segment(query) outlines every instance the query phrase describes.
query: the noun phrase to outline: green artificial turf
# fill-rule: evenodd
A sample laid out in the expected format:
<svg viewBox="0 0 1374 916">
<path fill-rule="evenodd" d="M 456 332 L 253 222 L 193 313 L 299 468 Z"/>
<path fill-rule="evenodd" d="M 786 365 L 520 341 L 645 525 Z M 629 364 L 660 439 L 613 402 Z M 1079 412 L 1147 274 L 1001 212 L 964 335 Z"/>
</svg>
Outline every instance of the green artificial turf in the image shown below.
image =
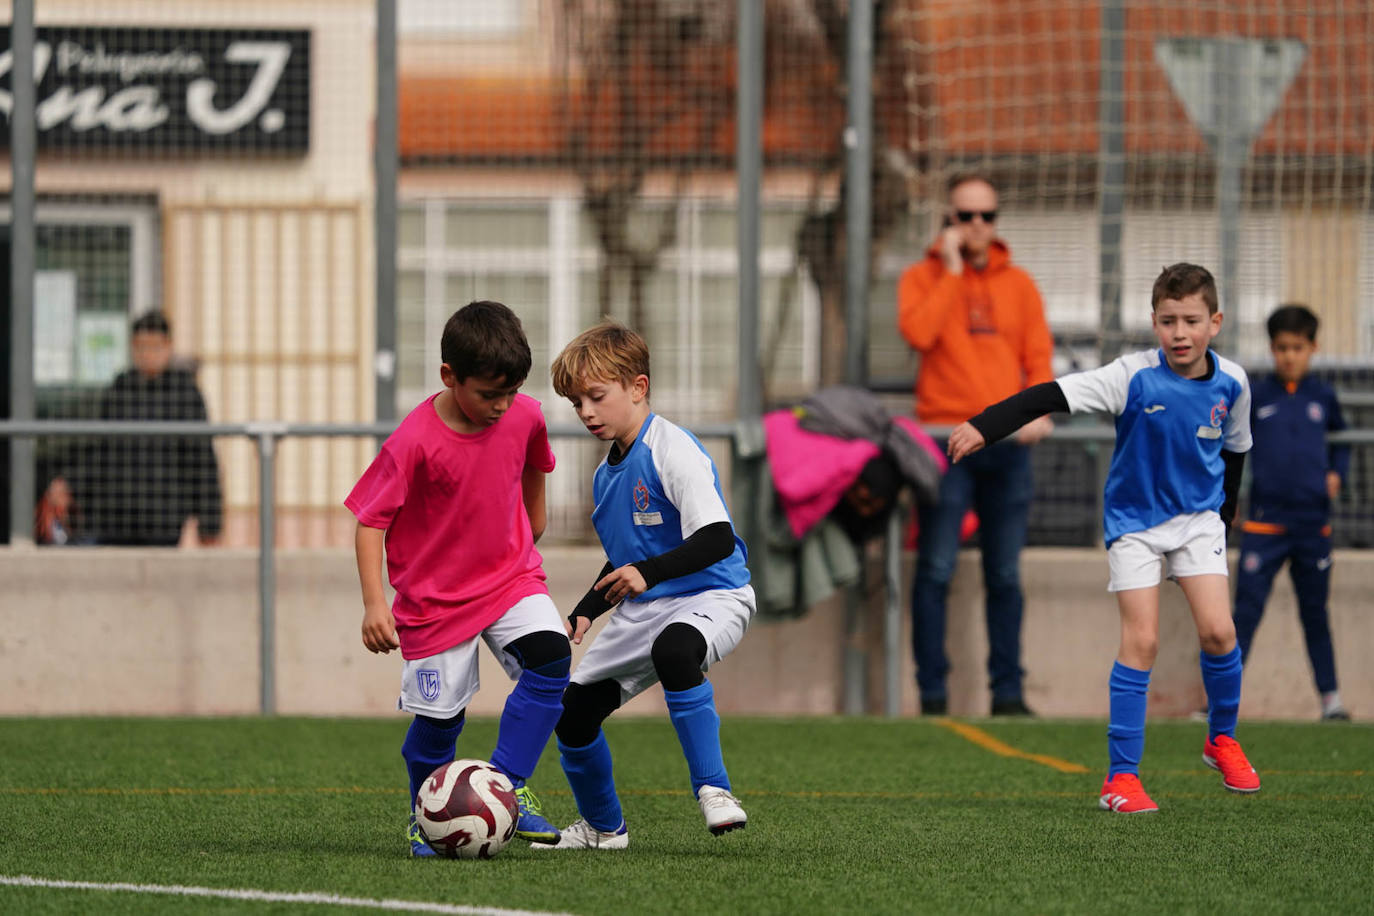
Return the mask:
<svg viewBox="0 0 1374 916">
<path fill-rule="evenodd" d="M 1062 913 L 1371 912 L 1374 908 L 1374 729 L 1364 725 L 1243 723 L 1239 736 L 1265 783 L 1258 796 L 1234 796 L 1200 760 L 1203 725 L 1175 720 L 1149 724 L 1142 779 L 1162 811 L 1127 817 L 1097 810 L 1106 754 L 1104 722 L 964 720 L 1021 757 L 998 753 L 932 720 L 726 718 L 721 734 L 732 782 L 750 817 L 749 829 L 714 838 L 706 830 L 691 793 L 675 733 L 666 719 L 612 719 L 606 726 L 631 837 L 627 851 L 532 851 L 517 841 L 492 861 L 410 860 L 403 834 L 407 803 L 399 749 L 407 720 L 264 719 L 0 719 L 0 877 L 217 888 L 569 913 Z M 333 906 L 0 884 L 0 913 L 128 912 L 289 913 L 358 912 Z M 552 745 L 531 782 L 555 823 L 577 818 Z M 488 757 L 495 742 L 495 721 L 474 720 L 459 741 L 460 756 Z"/>
</svg>

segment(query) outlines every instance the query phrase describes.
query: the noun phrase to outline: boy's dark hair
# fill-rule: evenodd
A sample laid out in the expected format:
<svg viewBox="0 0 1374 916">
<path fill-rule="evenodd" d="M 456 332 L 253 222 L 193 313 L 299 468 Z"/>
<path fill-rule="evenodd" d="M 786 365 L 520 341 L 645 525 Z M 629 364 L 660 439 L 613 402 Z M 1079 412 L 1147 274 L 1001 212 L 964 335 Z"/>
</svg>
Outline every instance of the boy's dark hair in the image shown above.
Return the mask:
<svg viewBox="0 0 1374 916">
<path fill-rule="evenodd" d="M 1311 341 L 1315 342 L 1319 325 L 1319 318 L 1306 306 L 1298 303 L 1286 303 L 1277 308 L 1267 319 L 1267 333 L 1272 342 L 1279 333 L 1287 332 L 1299 334 Z"/>
<path fill-rule="evenodd" d="M 484 377 L 503 380 L 506 386 L 518 386 L 526 380 L 532 364 L 531 352 L 519 318 L 504 304 L 486 299 L 472 302 L 455 312 L 447 321 L 441 337 L 441 360 L 450 367 L 459 382 L 470 377 Z"/>
<path fill-rule="evenodd" d="M 156 333 L 171 337 L 170 325 L 164 313 L 159 310 L 152 310 L 144 313 L 134 320 L 131 326 L 131 333 L 136 334 L 146 332 Z"/>
<path fill-rule="evenodd" d="M 1215 281 L 1212 274 L 1204 267 L 1184 262 L 1165 267 L 1155 282 L 1152 290 L 1151 303 L 1152 311 L 1158 307 L 1159 303 L 1167 299 L 1178 300 L 1200 292 L 1211 314 L 1218 312 L 1218 296 Z"/>
</svg>

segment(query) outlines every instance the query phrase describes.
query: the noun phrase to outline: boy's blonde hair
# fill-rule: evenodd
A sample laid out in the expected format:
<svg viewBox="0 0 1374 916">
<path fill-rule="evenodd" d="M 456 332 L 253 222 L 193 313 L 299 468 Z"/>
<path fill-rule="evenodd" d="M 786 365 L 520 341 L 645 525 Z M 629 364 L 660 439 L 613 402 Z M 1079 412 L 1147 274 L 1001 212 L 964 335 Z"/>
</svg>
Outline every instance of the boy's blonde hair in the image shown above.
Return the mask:
<svg viewBox="0 0 1374 916">
<path fill-rule="evenodd" d="M 608 319 L 580 334 L 563 349 L 553 362 L 551 372 L 554 390 L 561 397 L 567 398 L 585 389 L 588 382 L 603 382 L 616 381 L 628 386 L 639 375 L 650 376 L 650 359 L 647 344 L 638 333 L 614 321 Z"/>
</svg>

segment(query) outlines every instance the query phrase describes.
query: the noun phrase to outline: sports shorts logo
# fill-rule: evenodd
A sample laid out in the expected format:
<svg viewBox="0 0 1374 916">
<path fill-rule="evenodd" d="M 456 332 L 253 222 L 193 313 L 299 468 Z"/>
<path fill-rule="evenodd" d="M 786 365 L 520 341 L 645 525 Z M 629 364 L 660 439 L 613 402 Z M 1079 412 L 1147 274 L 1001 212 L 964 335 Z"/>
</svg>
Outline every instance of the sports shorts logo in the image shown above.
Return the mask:
<svg viewBox="0 0 1374 916">
<path fill-rule="evenodd" d="M 421 696 L 426 700 L 432 702 L 438 698 L 440 691 L 440 672 L 435 669 L 419 669 L 416 673 L 417 685 Z"/>
<path fill-rule="evenodd" d="M 1166 405 L 1162 404 L 1155 404 L 1145 408 L 1143 412 L 1147 415 L 1166 410 Z"/>
</svg>

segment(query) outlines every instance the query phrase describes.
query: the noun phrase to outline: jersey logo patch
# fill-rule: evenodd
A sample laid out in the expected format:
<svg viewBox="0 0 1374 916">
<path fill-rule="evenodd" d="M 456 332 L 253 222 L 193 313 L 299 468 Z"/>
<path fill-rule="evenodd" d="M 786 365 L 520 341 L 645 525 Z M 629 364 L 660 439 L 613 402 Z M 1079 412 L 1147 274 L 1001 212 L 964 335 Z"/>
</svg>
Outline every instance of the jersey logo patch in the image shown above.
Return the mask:
<svg viewBox="0 0 1374 916">
<path fill-rule="evenodd" d="M 1166 405 L 1162 404 L 1155 404 L 1148 407 L 1144 408 L 1143 412 L 1147 415 L 1166 410 Z"/>
<path fill-rule="evenodd" d="M 1210 415 L 1210 422 L 1212 427 L 1220 429 L 1228 414 L 1228 408 L 1224 399 L 1219 401 L 1211 408 Z"/>
<path fill-rule="evenodd" d="M 422 698 L 432 702 L 438 698 L 440 691 L 440 674 L 438 670 L 432 669 L 420 669 L 416 671 L 417 685 Z"/>
<path fill-rule="evenodd" d="M 662 514 L 658 512 L 649 512 L 650 500 L 650 493 L 643 480 L 638 479 L 632 493 L 632 500 L 636 511 L 632 513 L 633 523 L 637 526 L 654 526 L 663 524 Z"/>
<path fill-rule="evenodd" d="M 1315 423 L 1320 423 L 1324 421 L 1324 411 L 1322 405 L 1317 402 L 1309 402 L 1307 409 L 1307 414 L 1310 420 Z"/>
<path fill-rule="evenodd" d="M 1277 404 L 1267 404 L 1259 407 L 1256 411 L 1256 418 L 1260 420 L 1267 419 L 1277 413 L 1279 408 Z"/>
</svg>

